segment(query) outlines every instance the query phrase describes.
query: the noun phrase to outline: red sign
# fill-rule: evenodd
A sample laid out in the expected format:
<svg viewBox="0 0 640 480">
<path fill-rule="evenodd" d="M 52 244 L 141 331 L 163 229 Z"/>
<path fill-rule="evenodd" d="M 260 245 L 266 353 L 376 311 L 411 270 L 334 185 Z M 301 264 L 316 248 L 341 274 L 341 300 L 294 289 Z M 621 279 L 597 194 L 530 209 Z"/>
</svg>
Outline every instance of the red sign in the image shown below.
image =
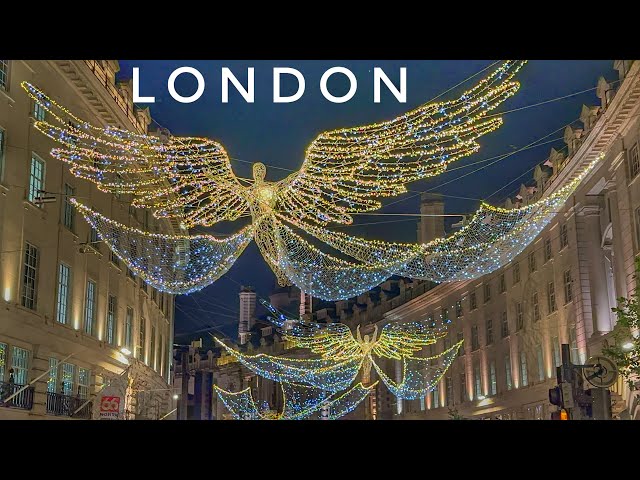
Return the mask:
<svg viewBox="0 0 640 480">
<path fill-rule="evenodd" d="M 120 410 L 120 404 L 121 398 L 117 396 L 102 396 L 100 404 L 100 418 L 118 418 Z"/>
</svg>

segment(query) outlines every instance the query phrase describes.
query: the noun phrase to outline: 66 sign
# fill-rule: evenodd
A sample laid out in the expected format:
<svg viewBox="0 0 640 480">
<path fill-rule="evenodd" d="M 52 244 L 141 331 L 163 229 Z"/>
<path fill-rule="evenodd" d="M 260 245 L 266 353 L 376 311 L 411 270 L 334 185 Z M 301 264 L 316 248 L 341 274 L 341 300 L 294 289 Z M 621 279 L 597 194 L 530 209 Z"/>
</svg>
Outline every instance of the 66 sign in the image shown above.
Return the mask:
<svg viewBox="0 0 640 480">
<path fill-rule="evenodd" d="M 102 396 L 100 402 L 100 409 L 99 411 L 100 419 L 108 419 L 110 418 L 117 419 L 120 411 L 120 407 L 121 397 L 117 396 Z"/>
</svg>

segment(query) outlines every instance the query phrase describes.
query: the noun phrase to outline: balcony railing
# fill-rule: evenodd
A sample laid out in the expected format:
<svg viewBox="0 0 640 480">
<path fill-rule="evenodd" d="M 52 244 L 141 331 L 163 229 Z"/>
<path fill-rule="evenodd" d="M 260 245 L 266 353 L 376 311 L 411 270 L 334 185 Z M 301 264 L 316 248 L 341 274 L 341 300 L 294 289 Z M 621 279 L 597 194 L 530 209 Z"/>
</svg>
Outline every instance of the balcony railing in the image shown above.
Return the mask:
<svg viewBox="0 0 640 480">
<path fill-rule="evenodd" d="M 27 410 L 31 410 L 33 406 L 34 391 L 34 387 L 29 387 L 25 389 L 6 403 L 4 399 L 8 398 L 19 390 L 25 386 L 12 383 L 0 382 L 0 406 L 2 407 L 15 408 Z"/>
<path fill-rule="evenodd" d="M 92 409 L 92 401 L 83 406 L 78 412 L 74 414 L 77 409 L 86 402 L 86 399 L 74 396 L 66 395 L 57 393 L 47 392 L 47 413 L 58 416 L 66 416 L 81 419 L 91 419 Z"/>
</svg>

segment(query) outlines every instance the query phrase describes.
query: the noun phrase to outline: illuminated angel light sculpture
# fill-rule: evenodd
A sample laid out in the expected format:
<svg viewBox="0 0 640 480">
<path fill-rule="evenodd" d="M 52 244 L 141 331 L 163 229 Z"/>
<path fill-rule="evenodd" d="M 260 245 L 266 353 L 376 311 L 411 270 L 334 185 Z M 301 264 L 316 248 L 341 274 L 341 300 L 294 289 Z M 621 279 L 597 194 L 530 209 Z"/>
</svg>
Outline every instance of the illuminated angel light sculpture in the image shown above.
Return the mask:
<svg viewBox="0 0 640 480">
<path fill-rule="evenodd" d="M 214 385 L 214 389 L 235 420 L 296 420 L 324 418 L 330 420 L 338 419 L 355 409 L 370 393 L 377 383 L 376 382 L 366 387 L 359 383 L 343 393 L 331 393 L 318 388 L 291 383 L 280 383 L 284 400 L 283 408 L 280 412 L 272 410 L 268 404 L 264 404 L 259 407 L 252 396 L 250 387 L 234 394 Z"/>
<path fill-rule="evenodd" d="M 395 396 L 405 399 L 416 399 L 426 396 L 437 384 L 455 358 L 462 341 L 437 355 L 428 357 L 419 357 L 414 354 L 446 335 L 446 326 L 424 321 L 405 323 L 391 323 L 384 326 L 377 337 L 377 326 L 372 335 L 361 336 L 358 326 L 355 338 L 347 325 L 336 323 L 325 324 L 291 319 L 266 302 L 260 300 L 275 316 L 269 319 L 279 327 L 283 338 L 297 348 L 310 349 L 318 358 L 305 359 L 273 356 L 264 354 L 247 355 L 237 351 L 216 338 L 217 342 L 241 363 L 258 375 L 278 382 L 308 385 L 326 392 L 339 392 L 350 387 L 362 371 L 362 385 L 367 386 L 370 381 L 370 372 L 373 367 L 385 385 Z M 402 361 L 402 378 L 395 381 L 385 373 L 380 362 L 381 358 Z"/>
<path fill-rule="evenodd" d="M 219 143 L 205 138 L 141 135 L 113 127 L 97 127 L 81 119 L 26 81 L 21 85 L 47 113 L 47 119 L 35 122 L 35 128 L 64 146 L 52 149 L 51 155 L 69 164 L 72 174 L 96 183 L 103 192 L 133 195 L 133 207 L 150 209 L 155 217 L 177 220 L 184 229 L 251 217 L 251 224 L 229 238 L 219 239 L 209 235 L 160 235 L 133 229 L 109 219 L 72 199 L 99 236 L 129 268 L 158 290 L 176 294 L 193 292 L 212 283 L 226 272 L 253 239 L 281 284 L 293 283 L 307 293 L 326 300 L 345 299 L 371 289 L 393 274 L 438 281 L 472 278 L 496 268 L 526 245 L 522 237 L 532 238 L 554 208 L 545 203 L 525 209 L 503 212 L 484 205 L 468 227 L 454 236 L 424 245 L 384 243 L 346 236 L 326 228 L 331 223 L 352 224 L 354 214 L 380 209 L 380 200 L 406 192 L 406 183 L 438 175 L 451 163 L 479 150 L 478 138 L 500 127 L 502 118 L 488 114 L 518 90 L 519 84 L 513 79 L 525 61 L 506 61 L 472 88 L 454 100 L 426 104 L 391 121 L 321 133 L 307 148 L 301 170 L 278 182 L 267 182 L 265 164 L 253 164 L 253 180 L 234 176 L 227 153 Z M 349 261 L 324 253 L 305 240 L 296 230 L 321 240 L 356 260 Z M 513 242 L 501 239 L 512 232 Z"/>
</svg>

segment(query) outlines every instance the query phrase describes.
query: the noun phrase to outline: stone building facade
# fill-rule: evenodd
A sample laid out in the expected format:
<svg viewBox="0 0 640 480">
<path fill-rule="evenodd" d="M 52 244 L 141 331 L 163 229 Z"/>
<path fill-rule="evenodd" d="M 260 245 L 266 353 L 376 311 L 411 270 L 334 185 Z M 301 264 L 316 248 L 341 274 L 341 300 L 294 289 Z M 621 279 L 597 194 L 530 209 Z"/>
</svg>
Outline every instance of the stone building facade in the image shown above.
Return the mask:
<svg viewBox="0 0 640 480">
<path fill-rule="evenodd" d="M 116 221 L 151 231 L 170 233 L 177 231 L 175 225 L 154 219 L 150 213 L 130 207 L 130 195 L 112 195 L 99 191 L 93 183 L 73 177 L 66 165 L 48 155 L 55 143 L 37 131 L 32 124 L 48 114 L 36 106 L 20 85 L 23 80 L 34 84 L 59 103 L 66 106 L 80 117 L 98 125 L 114 125 L 147 134 L 151 120 L 148 109 L 133 108 L 131 83 L 114 81 L 119 67 L 116 60 L 30 61 L 0 60 L 0 386 L 0 418 L 65 418 L 90 416 L 90 404 L 75 412 L 107 382 L 124 371 L 130 361 L 139 363 L 144 373 L 133 387 L 149 407 L 152 402 L 161 412 L 169 394 L 159 396 L 153 402 L 143 392 L 168 390 L 173 338 L 173 297 L 155 290 L 136 277 L 110 252 L 80 215 L 75 213 L 67 199 L 75 197 Z M 37 197 L 43 195 L 56 198 L 52 203 L 38 204 Z M 31 386 L 6 403 L 8 396 L 35 380 Z M 136 360 L 128 359 L 124 352 L 130 351 Z"/>
</svg>

